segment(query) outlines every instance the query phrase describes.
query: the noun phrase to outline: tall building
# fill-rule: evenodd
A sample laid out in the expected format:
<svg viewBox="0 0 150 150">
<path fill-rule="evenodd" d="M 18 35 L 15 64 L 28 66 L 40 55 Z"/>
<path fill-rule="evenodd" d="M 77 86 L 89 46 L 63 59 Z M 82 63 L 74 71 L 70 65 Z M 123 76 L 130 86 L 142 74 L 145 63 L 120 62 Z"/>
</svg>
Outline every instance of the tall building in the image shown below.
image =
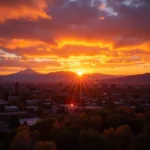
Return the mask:
<svg viewBox="0 0 150 150">
<path fill-rule="evenodd" d="M 100 86 L 100 88 L 104 89 L 108 89 L 109 86 L 108 83 L 101 83 Z"/>
<path fill-rule="evenodd" d="M 19 83 L 17 81 L 15 84 L 15 96 L 18 96 L 19 94 Z"/>
<path fill-rule="evenodd" d="M 4 93 L 4 100 L 7 101 L 8 101 L 8 98 L 9 94 L 7 90 L 5 90 Z"/>
</svg>

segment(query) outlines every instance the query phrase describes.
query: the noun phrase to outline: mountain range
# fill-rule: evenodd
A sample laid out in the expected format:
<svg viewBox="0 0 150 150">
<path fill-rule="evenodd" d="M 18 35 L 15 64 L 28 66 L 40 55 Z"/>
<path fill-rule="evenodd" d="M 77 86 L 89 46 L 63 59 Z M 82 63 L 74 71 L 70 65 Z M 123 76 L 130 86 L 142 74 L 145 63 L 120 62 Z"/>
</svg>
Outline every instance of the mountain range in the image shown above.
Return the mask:
<svg viewBox="0 0 150 150">
<path fill-rule="evenodd" d="M 0 78 L 0 82 L 17 82 L 15 81 L 22 82 L 20 81 L 25 82 L 53 82 L 62 81 L 67 80 L 65 81 L 71 80 L 75 78 L 77 78 L 77 74 L 73 72 L 69 71 L 64 72 L 64 71 L 57 72 L 53 72 L 45 74 L 39 73 L 30 68 L 26 69 L 22 71 L 12 74 L 8 75 L 1 75 Z M 86 74 L 83 76 L 89 79 L 100 80 L 115 78 L 117 76 L 108 75 L 99 73 L 96 73 L 92 74 Z"/>
<path fill-rule="evenodd" d="M 105 80 L 102 82 L 106 82 L 112 84 L 139 84 L 150 85 L 150 73 L 147 73 L 143 74 L 132 75 L 121 77 L 110 79 Z"/>
<path fill-rule="evenodd" d="M 53 72 L 45 74 L 39 73 L 35 71 L 32 69 L 29 68 L 24 70 L 13 74 L 7 75 L 1 75 L 0 78 L 0 82 L 17 82 L 15 81 L 22 82 L 52 82 L 67 81 L 71 80 L 75 78 L 77 78 L 77 74 L 73 72 L 68 71 L 68 72 L 61 71 L 59 72 Z M 91 74 L 85 74 L 84 77 L 88 78 L 88 79 L 97 81 L 109 83 L 126 84 L 150 84 L 150 73 L 134 75 L 126 76 L 116 76 L 99 73 L 95 73 Z"/>
</svg>

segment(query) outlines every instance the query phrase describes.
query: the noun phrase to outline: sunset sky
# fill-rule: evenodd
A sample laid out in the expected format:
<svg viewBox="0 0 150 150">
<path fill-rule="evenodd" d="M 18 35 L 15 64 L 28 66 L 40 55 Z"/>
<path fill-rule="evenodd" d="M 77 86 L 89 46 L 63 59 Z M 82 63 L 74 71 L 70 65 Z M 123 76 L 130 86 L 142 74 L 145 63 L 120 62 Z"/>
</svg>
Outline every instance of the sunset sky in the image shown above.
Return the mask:
<svg viewBox="0 0 150 150">
<path fill-rule="evenodd" d="M 136 74 L 150 72 L 150 0 L 0 0 L 0 74 L 8 74 L 23 70 L 27 68 L 31 68 L 41 73 L 45 73 L 57 71 L 71 71 L 87 73 L 92 73 L 97 72 L 108 74 L 115 74 L 121 75 Z"/>
</svg>

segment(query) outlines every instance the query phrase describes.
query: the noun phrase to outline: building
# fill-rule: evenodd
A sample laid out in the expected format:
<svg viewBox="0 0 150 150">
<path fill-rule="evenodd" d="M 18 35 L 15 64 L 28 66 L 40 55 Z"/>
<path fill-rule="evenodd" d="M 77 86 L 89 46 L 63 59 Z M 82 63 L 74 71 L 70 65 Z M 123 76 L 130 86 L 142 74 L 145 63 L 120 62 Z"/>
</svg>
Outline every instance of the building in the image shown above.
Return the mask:
<svg viewBox="0 0 150 150">
<path fill-rule="evenodd" d="M 150 104 L 143 104 L 144 111 L 150 111 Z"/>
<path fill-rule="evenodd" d="M 114 101 L 115 106 L 126 106 L 127 104 L 122 100 L 118 100 L 120 101 Z"/>
<path fill-rule="evenodd" d="M 12 106 L 14 105 L 10 106 L 4 106 L 4 111 L 7 112 L 15 112 L 19 111 L 19 107 L 17 106 Z"/>
<path fill-rule="evenodd" d="M 33 112 L 34 113 L 38 110 L 38 106 L 27 106 L 26 109 L 28 112 Z"/>
<path fill-rule="evenodd" d="M 11 103 L 17 103 L 19 100 L 20 99 L 16 96 L 8 96 L 8 102 Z"/>
<path fill-rule="evenodd" d="M 78 112 L 76 111 L 80 108 L 79 107 L 73 104 L 64 104 L 60 105 L 53 105 L 52 108 L 52 113 L 64 113 L 71 114 L 75 112 Z"/>
<path fill-rule="evenodd" d="M 57 113 L 59 109 L 59 106 L 57 105 L 53 105 L 52 108 L 52 113 Z"/>
<path fill-rule="evenodd" d="M 25 102 L 27 106 L 37 106 L 39 102 L 39 100 L 26 100 L 26 102 Z"/>
<path fill-rule="evenodd" d="M 77 111 L 79 108 L 79 107 L 73 104 L 65 104 L 60 106 L 65 108 L 64 109 L 65 113 L 71 114 L 77 112 Z"/>
<path fill-rule="evenodd" d="M 17 81 L 15 84 L 15 95 L 18 96 L 19 94 L 19 83 Z"/>
<path fill-rule="evenodd" d="M 8 101 L 9 93 L 6 89 L 4 92 L 4 97 L 3 97 L 5 101 Z"/>
<path fill-rule="evenodd" d="M 4 100 L 0 100 L 0 112 L 3 112 L 4 111 L 4 107 L 8 104 L 8 102 Z"/>
<path fill-rule="evenodd" d="M 101 83 L 100 86 L 100 88 L 104 89 L 108 89 L 109 87 L 108 83 Z"/>
</svg>

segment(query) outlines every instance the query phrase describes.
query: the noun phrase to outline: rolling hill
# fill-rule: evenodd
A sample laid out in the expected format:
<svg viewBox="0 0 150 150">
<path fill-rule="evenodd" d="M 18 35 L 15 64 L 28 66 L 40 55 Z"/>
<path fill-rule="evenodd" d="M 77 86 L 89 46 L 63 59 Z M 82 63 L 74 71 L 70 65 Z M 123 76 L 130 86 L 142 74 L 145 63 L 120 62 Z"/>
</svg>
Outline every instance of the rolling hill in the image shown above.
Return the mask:
<svg viewBox="0 0 150 150">
<path fill-rule="evenodd" d="M 103 82 L 111 83 L 118 84 L 150 84 L 150 73 L 144 73 L 146 74 L 141 74 L 133 75 L 122 77 L 111 79 L 103 80 Z"/>
<path fill-rule="evenodd" d="M 63 80 L 67 81 L 70 80 L 74 78 L 76 78 L 77 74 L 76 73 L 67 71 L 67 72 L 62 71 L 58 72 L 53 72 L 46 74 L 42 74 L 35 71 L 29 68 L 24 70 L 13 74 L 0 76 L 0 82 L 17 82 L 15 81 L 22 82 L 50 82 L 65 81 Z M 84 76 L 92 80 L 101 80 L 108 79 L 116 77 L 116 76 L 107 75 L 99 73 L 96 73 L 92 74 L 85 74 Z"/>
<path fill-rule="evenodd" d="M 68 81 L 72 79 L 77 78 L 77 74 L 76 73 L 67 71 L 67 72 L 62 71 L 58 72 L 53 72 L 46 74 L 42 74 L 35 71 L 29 68 L 24 70 L 13 74 L 0 76 L 0 82 L 17 82 L 15 81 L 22 82 L 53 82 L 64 81 Z M 93 74 L 85 74 L 84 77 L 89 79 L 92 80 L 104 82 L 108 83 L 123 84 L 150 84 L 150 73 L 134 75 L 126 76 L 116 76 L 104 74 L 99 73 L 95 73 Z"/>
</svg>

